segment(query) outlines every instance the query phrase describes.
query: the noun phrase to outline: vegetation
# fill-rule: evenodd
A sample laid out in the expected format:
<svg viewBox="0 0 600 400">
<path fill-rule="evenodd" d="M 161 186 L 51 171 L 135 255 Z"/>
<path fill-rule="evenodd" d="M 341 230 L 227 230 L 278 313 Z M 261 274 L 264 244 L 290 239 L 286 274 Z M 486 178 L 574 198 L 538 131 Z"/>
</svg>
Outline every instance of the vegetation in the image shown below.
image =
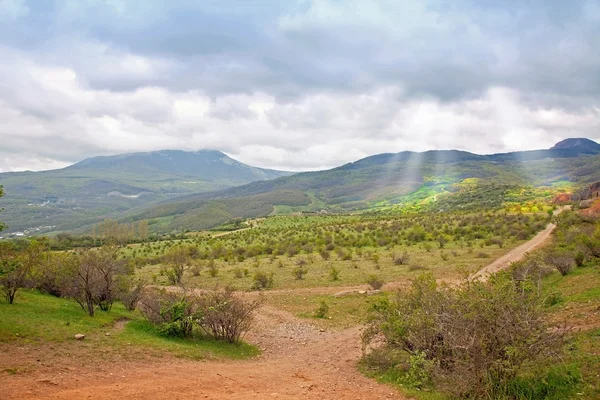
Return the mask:
<svg viewBox="0 0 600 400">
<path fill-rule="evenodd" d="M 497 391 L 503 391 L 518 374 L 525 363 L 537 362 L 556 353 L 561 347 L 561 336 L 557 330 L 550 330 L 543 318 L 544 306 L 541 292 L 528 289 L 527 285 L 500 275 L 488 282 L 466 280 L 457 286 L 438 286 L 430 274 L 414 281 L 410 292 L 398 294 L 396 298 L 382 301 L 374 306 L 369 328 L 363 335 L 364 345 L 370 345 L 382 335 L 385 341 L 385 347 L 376 349 L 377 352 L 406 354 L 405 360 L 407 367 L 405 382 L 414 387 L 421 387 L 433 382 L 436 388 L 460 397 L 494 398 Z"/>
</svg>

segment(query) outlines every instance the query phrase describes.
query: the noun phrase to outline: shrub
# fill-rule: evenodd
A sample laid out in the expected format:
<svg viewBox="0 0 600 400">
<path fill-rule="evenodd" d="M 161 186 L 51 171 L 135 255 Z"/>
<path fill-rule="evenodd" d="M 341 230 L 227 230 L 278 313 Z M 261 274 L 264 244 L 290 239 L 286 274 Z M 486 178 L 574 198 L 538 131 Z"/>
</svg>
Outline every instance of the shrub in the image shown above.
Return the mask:
<svg viewBox="0 0 600 400">
<path fill-rule="evenodd" d="M 305 276 L 308 272 L 308 268 L 302 266 L 298 266 L 294 268 L 292 272 L 296 279 L 297 280 L 303 280 Z"/>
<path fill-rule="evenodd" d="M 319 305 L 317 309 L 315 311 L 315 317 L 318 318 L 325 318 L 327 315 L 329 310 L 329 306 L 327 304 L 324 300 L 322 300 Z"/>
<path fill-rule="evenodd" d="M 238 267 L 237 267 L 233 269 L 233 273 L 235 278 L 239 278 L 237 279 L 243 278 L 244 274 L 244 273 L 242 269 Z"/>
<path fill-rule="evenodd" d="M 122 281 L 119 299 L 124 305 L 128 311 L 134 311 L 143 295 L 144 289 L 147 287 L 148 283 L 145 279 L 140 278 L 134 279 L 132 276 L 122 277 Z"/>
<path fill-rule="evenodd" d="M 333 281 L 335 281 L 339 280 L 339 278 L 340 270 L 332 266 L 329 272 L 330 279 Z"/>
<path fill-rule="evenodd" d="M 218 276 L 219 270 L 218 266 L 217 265 L 214 260 L 210 260 L 207 266 L 208 271 L 210 276 L 213 277 L 213 278 Z"/>
<path fill-rule="evenodd" d="M 274 282 L 273 273 L 267 274 L 261 271 L 257 271 L 253 278 L 253 284 L 251 289 L 256 290 L 264 290 L 272 288 L 274 286 Z"/>
<path fill-rule="evenodd" d="M 405 250 L 402 254 L 398 255 L 392 253 L 392 258 L 395 265 L 407 265 L 410 260 L 410 254 L 406 251 Z"/>
<path fill-rule="evenodd" d="M 571 272 L 575 265 L 575 260 L 573 256 L 567 251 L 563 250 L 554 249 L 547 252 L 544 259 L 548 264 L 557 269 L 562 276 L 565 276 Z"/>
<path fill-rule="evenodd" d="M 367 278 L 367 282 L 373 290 L 378 290 L 382 288 L 384 284 L 384 281 L 379 277 L 375 275 L 371 275 Z"/>
<path fill-rule="evenodd" d="M 456 287 L 438 286 L 433 276 L 422 277 L 414 281 L 412 288 L 408 293 L 398 293 L 395 299 L 384 299 L 374 305 L 370 315 L 370 324 L 363 334 L 365 350 L 374 343 L 383 342 L 387 349 L 403 352 L 408 357 L 423 357 L 421 366 L 415 361 L 413 370 L 420 382 L 429 378 L 435 383 L 437 388 L 457 397 L 468 398 L 489 398 L 500 387 L 507 387 L 525 363 L 532 362 L 555 355 L 556 349 L 561 349 L 561 330 L 551 329 L 545 323 L 543 298 L 539 291 L 515 282 L 506 274 L 498 274 L 486 282 L 473 282 L 466 280 Z"/>
<path fill-rule="evenodd" d="M 235 295 L 235 292 L 230 288 L 207 293 L 200 296 L 197 301 L 198 309 L 195 315 L 195 321 L 203 331 L 218 340 L 222 340 L 231 343 L 235 343 L 239 342 L 251 327 L 254 317 L 256 311 L 260 305 L 260 301 L 246 301 Z"/>
<path fill-rule="evenodd" d="M 139 309 L 143 316 L 151 323 L 157 327 L 160 334 L 170 337 L 191 337 L 193 333 L 193 325 L 194 315 L 197 309 L 197 305 L 194 297 L 185 292 L 177 292 L 154 289 L 146 292 L 139 302 Z"/>
</svg>

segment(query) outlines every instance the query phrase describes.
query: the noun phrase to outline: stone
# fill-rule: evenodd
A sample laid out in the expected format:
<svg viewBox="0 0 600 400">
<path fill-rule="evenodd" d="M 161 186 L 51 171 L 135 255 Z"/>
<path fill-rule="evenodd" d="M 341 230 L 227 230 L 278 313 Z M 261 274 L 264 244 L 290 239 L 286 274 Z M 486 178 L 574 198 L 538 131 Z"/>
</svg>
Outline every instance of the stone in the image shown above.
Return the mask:
<svg viewBox="0 0 600 400">
<path fill-rule="evenodd" d="M 85 335 L 83 334 L 77 334 L 73 337 L 77 340 L 83 340 L 85 337 Z"/>
</svg>

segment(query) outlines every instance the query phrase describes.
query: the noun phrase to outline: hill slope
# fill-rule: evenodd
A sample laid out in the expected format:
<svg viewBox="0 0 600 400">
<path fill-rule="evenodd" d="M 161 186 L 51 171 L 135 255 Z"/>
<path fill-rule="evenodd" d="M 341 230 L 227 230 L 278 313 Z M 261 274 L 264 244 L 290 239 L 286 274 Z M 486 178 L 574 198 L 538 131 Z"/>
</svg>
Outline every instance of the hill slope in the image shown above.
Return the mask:
<svg viewBox="0 0 600 400">
<path fill-rule="evenodd" d="M 154 229 L 161 231 L 210 228 L 237 217 L 254 217 L 298 211 L 345 211 L 390 206 L 397 204 L 412 204 L 439 198 L 440 207 L 461 208 L 465 202 L 476 202 L 484 196 L 487 206 L 499 206 L 510 192 L 522 187 L 551 186 L 558 184 L 582 184 L 600 180 L 600 151 L 592 147 L 569 146 L 565 148 L 486 155 L 480 155 L 454 150 L 445 151 L 409 152 L 376 155 L 326 171 L 308 172 L 266 181 L 253 183 L 217 192 L 191 195 L 158 204 L 148 209 L 140 209 L 125 220 L 147 219 L 155 222 Z M 243 204 L 253 204 L 246 210 Z"/>
<path fill-rule="evenodd" d="M 239 162 L 218 151 L 204 150 L 193 152 L 168 150 L 154 152 L 125 154 L 113 156 L 91 158 L 60 170 L 33 172 L 0 173 L 0 185 L 4 186 L 6 197 L 2 199 L 0 206 L 5 208 L 1 218 L 9 225 L 9 232 L 37 229 L 41 232 L 70 228 L 92 222 L 110 215 L 186 194 L 219 190 L 256 181 L 272 179 L 291 174 L 287 172 L 256 168 Z"/>
</svg>

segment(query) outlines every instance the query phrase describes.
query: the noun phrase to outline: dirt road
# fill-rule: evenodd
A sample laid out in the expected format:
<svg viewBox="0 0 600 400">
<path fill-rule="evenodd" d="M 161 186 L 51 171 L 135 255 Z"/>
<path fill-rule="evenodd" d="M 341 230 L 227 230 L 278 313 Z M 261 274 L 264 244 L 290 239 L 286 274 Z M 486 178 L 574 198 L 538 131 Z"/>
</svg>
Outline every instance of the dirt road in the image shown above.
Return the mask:
<svg viewBox="0 0 600 400">
<path fill-rule="evenodd" d="M 244 361 L 198 362 L 167 357 L 159 360 L 107 362 L 104 366 L 101 360 L 83 356 L 55 361 L 52 368 L 39 368 L 22 374 L 10 375 L 0 372 L 0 385 L 4 399 L 250 399 L 407 399 L 391 388 L 364 377 L 357 371 L 356 363 L 360 355 L 360 327 L 339 331 L 323 331 L 285 312 L 265 306 L 258 318 L 256 331 L 248 339 L 262 348 L 265 352 L 258 358 Z M 6 365 L 8 353 L 0 356 L 0 365 Z M 13 366 L 20 354 L 10 356 Z"/>
<path fill-rule="evenodd" d="M 510 251 L 490 264 L 471 276 L 470 279 L 475 280 L 486 280 L 491 275 L 509 267 L 511 263 L 516 262 L 524 258 L 524 256 L 532 251 L 545 245 L 550 238 L 552 233 L 556 227 L 554 223 L 549 223 L 544 230 L 535 235 L 532 239 Z M 563 206 L 555 211 L 553 215 L 557 215 L 569 208 L 569 206 Z"/>
</svg>

